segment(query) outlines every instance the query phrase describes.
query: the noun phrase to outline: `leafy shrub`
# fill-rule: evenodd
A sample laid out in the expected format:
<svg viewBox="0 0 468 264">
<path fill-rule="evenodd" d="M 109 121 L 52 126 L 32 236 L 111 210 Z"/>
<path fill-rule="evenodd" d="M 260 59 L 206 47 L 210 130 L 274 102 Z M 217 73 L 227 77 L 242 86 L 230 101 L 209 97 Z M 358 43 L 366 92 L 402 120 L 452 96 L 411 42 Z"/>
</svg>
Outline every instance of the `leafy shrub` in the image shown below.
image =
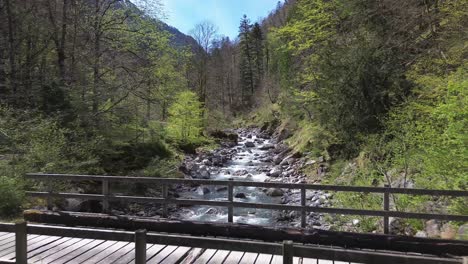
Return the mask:
<svg viewBox="0 0 468 264">
<path fill-rule="evenodd" d="M 22 184 L 16 179 L 4 176 L 0 176 L 0 215 L 5 216 L 10 216 L 19 213 L 21 210 L 21 206 L 23 202 L 24 198 L 24 191 L 22 188 Z"/>
<path fill-rule="evenodd" d="M 184 144 L 196 144 L 200 141 L 202 137 L 201 133 L 203 128 L 202 109 L 202 105 L 198 100 L 197 95 L 193 92 L 189 91 L 185 91 L 178 94 L 175 101 L 169 109 L 169 118 L 167 127 L 168 137 L 172 139 L 176 142 L 180 142 Z"/>
</svg>

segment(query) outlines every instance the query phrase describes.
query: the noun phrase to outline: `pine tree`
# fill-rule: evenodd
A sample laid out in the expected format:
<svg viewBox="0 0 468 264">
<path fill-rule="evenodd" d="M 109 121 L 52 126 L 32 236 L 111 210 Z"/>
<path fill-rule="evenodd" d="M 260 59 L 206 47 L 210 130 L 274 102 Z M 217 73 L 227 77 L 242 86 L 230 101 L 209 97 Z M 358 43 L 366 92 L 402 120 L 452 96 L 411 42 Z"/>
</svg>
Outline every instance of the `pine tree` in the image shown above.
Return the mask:
<svg viewBox="0 0 468 264">
<path fill-rule="evenodd" d="M 240 65 L 241 81 L 243 88 L 242 90 L 244 103 L 248 102 L 254 92 L 254 77 L 253 71 L 254 65 L 252 53 L 252 47 L 251 32 L 252 26 L 249 20 L 245 14 L 241 20 L 239 30 L 240 46 L 241 56 Z"/>
<path fill-rule="evenodd" d="M 255 23 L 253 27 L 251 32 L 252 48 L 252 56 L 254 67 L 254 74 L 253 78 L 254 82 L 254 86 L 257 88 L 259 85 L 261 81 L 263 73 L 263 64 L 264 50 L 263 35 L 262 30 L 259 24 Z"/>
</svg>

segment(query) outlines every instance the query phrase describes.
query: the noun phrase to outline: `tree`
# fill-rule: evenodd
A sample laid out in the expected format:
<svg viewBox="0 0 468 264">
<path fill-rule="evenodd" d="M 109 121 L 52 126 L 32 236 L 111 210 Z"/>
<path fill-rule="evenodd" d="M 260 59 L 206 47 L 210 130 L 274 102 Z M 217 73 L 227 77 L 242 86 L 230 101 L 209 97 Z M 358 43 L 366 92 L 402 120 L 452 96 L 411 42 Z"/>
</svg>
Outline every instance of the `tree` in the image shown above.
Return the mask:
<svg viewBox="0 0 468 264">
<path fill-rule="evenodd" d="M 197 95 L 193 92 L 189 91 L 185 91 L 178 94 L 174 102 L 169 109 L 169 116 L 167 130 L 170 137 L 185 144 L 190 143 L 196 143 L 200 140 L 203 122 L 202 117 L 202 105 L 197 98 Z"/>
<path fill-rule="evenodd" d="M 252 39 L 251 30 L 252 26 L 249 20 L 245 14 L 240 22 L 239 33 L 240 42 L 239 43 L 241 54 L 240 68 L 241 76 L 241 82 L 243 86 L 242 93 L 244 104 L 250 102 L 252 96 L 254 92 L 255 83 L 254 78 L 254 63 L 252 51 Z"/>
<path fill-rule="evenodd" d="M 195 70 L 197 71 L 197 88 L 199 96 L 201 102 L 206 102 L 207 98 L 206 90 L 207 82 L 207 70 L 209 57 L 210 47 L 215 37 L 217 30 L 216 26 L 212 23 L 208 21 L 204 21 L 197 24 L 194 29 L 191 30 L 190 34 L 195 40 L 198 43 L 199 47 L 196 51 L 194 58 L 194 63 L 196 66 Z"/>
</svg>

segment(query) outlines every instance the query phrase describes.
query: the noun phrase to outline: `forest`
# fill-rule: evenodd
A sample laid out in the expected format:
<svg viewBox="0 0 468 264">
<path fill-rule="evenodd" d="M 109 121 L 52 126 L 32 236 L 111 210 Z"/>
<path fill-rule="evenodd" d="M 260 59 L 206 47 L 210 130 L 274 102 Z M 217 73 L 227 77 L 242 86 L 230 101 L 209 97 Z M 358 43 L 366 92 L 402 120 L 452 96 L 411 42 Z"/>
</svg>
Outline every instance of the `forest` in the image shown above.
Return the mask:
<svg viewBox="0 0 468 264">
<path fill-rule="evenodd" d="M 282 135 L 281 139 L 293 150 L 312 159 L 325 159 L 326 175 L 320 179 L 322 183 L 364 186 L 382 186 L 387 183 L 395 187 L 464 190 L 468 188 L 467 108 L 468 2 L 463 0 L 289 0 L 282 2 L 265 18 L 255 21 L 245 15 L 239 18 L 239 34 L 235 40 L 222 36 L 213 23 L 205 21 L 195 25 L 189 37 L 169 29 L 159 18 L 165 10 L 155 1 L 141 1 L 136 5 L 128 0 L 0 0 L 0 216 L 15 216 L 26 203 L 24 188 L 29 184 L 21 177 L 28 172 L 69 173 L 111 175 L 135 175 L 153 177 L 184 177 L 178 168 L 184 156 L 217 148 L 219 142 L 214 135 L 227 129 L 254 127 Z M 350 206 L 357 204 L 362 208 L 376 208 L 376 203 L 370 195 L 335 196 L 336 203 Z M 465 198 L 437 201 L 450 213 L 468 215 L 468 204 Z M 394 202 L 399 208 L 422 209 L 424 198 L 406 196 Z M 317 179 L 317 168 L 312 165 L 303 169 L 310 179 Z"/>
</svg>

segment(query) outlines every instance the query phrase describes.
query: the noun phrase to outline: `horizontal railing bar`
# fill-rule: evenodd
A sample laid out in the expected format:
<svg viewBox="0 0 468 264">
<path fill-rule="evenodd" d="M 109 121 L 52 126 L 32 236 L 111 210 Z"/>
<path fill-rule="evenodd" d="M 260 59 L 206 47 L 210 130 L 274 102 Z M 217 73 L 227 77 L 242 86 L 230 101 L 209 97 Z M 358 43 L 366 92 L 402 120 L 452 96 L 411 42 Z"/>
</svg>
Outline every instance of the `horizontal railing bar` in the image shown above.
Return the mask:
<svg viewBox="0 0 468 264">
<path fill-rule="evenodd" d="M 0 223 L 0 232 L 15 232 L 15 224 L 13 223 Z"/>
<path fill-rule="evenodd" d="M 105 180 L 113 182 L 131 182 L 150 183 L 173 184 L 186 184 L 209 185 L 227 185 L 231 183 L 235 186 L 248 186 L 253 187 L 276 188 L 299 189 L 303 188 L 311 190 L 341 191 L 350 192 L 381 193 L 385 193 L 385 192 L 397 194 L 420 195 L 450 196 L 457 197 L 468 197 L 468 191 L 460 190 L 432 190 L 422 189 L 400 188 L 371 187 L 361 186 L 320 185 L 316 184 L 297 184 L 283 183 L 263 182 L 241 181 L 210 180 L 194 179 L 157 178 L 144 177 L 122 176 L 83 175 L 57 174 L 27 173 L 25 177 L 32 179 L 54 179 L 78 181 L 100 181 Z"/>
<path fill-rule="evenodd" d="M 334 214 L 373 216 L 381 216 L 417 219 L 434 219 L 452 221 L 468 221 L 468 216 L 462 215 L 453 215 L 437 214 L 391 211 L 353 209 L 320 207 L 293 205 L 262 203 L 232 202 L 232 205 L 236 208 L 249 208 L 262 209 L 279 210 L 300 211 L 303 209 L 308 212 L 312 212 Z M 168 199 L 149 197 L 117 196 L 109 195 L 107 197 L 109 201 L 121 201 L 144 202 L 151 202 L 161 204 L 192 205 L 228 206 L 231 203 L 227 200 L 223 201 L 203 200 L 193 199 Z M 51 197 L 68 198 L 76 198 L 102 200 L 105 196 L 104 195 L 90 194 L 64 193 L 30 192 L 26 192 L 28 196 L 43 197 L 47 197 L 49 194 Z"/>
<path fill-rule="evenodd" d="M 414 264 L 446 264 L 461 263 L 461 259 L 453 259 L 406 255 L 404 258 L 398 255 L 390 253 L 372 252 L 355 250 L 320 247 L 308 246 L 294 245 L 294 255 L 298 257 L 321 259 L 325 259 L 337 261 L 342 261 L 358 263 L 365 263 L 396 264 L 405 264 L 409 263 Z"/>
</svg>

